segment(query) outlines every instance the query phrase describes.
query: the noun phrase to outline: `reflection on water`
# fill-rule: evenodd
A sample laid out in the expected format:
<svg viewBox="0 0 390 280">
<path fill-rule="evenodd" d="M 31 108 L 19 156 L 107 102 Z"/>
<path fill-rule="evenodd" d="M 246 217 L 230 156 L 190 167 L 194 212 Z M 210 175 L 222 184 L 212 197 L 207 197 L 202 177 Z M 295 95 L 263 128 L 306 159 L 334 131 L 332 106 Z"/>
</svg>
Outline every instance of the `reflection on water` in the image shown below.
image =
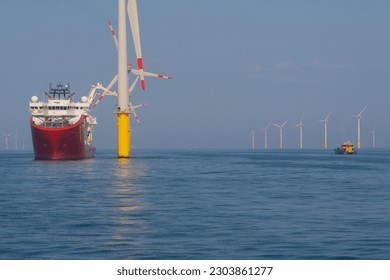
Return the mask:
<svg viewBox="0 0 390 280">
<path fill-rule="evenodd" d="M 83 161 L 32 161 L 32 154 L 15 153 L 5 158 L 0 155 L 0 258 L 9 259 L 389 259 L 390 255 L 390 206 L 390 150 L 364 151 L 353 157 L 338 157 L 327 151 L 287 151 L 137 151 L 127 160 L 115 159 L 114 152 L 98 153 L 96 158 Z"/>
<path fill-rule="evenodd" d="M 117 162 L 113 166 L 114 168 L 113 173 L 114 175 L 112 185 L 113 189 L 112 191 L 113 203 L 116 205 L 114 214 L 112 220 L 116 225 L 114 228 L 113 237 L 114 243 L 126 244 L 128 250 L 132 251 L 143 244 L 143 234 L 148 231 L 148 226 L 140 213 L 144 207 L 145 203 L 145 197 L 146 189 L 142 179 L 148 173 L 148 167 L 143 163 L 130 158 L 131 159 L 117 159 Z"/>
</svg>

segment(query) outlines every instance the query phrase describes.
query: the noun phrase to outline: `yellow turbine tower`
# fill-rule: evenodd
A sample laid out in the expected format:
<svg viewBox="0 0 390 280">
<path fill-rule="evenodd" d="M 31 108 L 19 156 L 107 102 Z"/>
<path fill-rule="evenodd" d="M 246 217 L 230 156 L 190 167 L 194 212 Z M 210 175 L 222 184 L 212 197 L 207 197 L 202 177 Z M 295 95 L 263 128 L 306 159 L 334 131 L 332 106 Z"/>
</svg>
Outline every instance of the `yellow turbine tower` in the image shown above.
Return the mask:
<svg viewBox="0 0 390 280">
<path fill-rule="evenodd" d="M 137 4 L 137 0 L 128 0 L 126 9 L 126 0 L 118 0 L 118 38 L 116 38 L 115 32 L 110 22 L 109 24 L 114 41 L 118 51 L 118 75 L 113 80 L 105 91 L 105 93 L 109 93 L 111 86 L 115 83 L 117 78 L 118 87 L 117 100 L 118 98 L 118 111 L 115 113 L 117 118 L 117 148 L 118 158 L 129 158 L 131 149 L 131 141 L 130 118 L 131 114 L 135 116 L 138 123 L 139 122 L 134 109 L 144 105 L 134 106 L 128 100 L 136 82 L 140 79 L 142 90 L 145 90 L 145 76 L 159 78 L 172 79 L 172 77 L 148 72 L 144 71 L 140 39 L 139 25 Z M 137 61 L 138 69 L 134 69 L 128 62 L 127 57 L 127 43 L 126 20 L 126 11 L 128 16 L 130 24 Z M 138 76 L 129 90 L 128 72 Z"/>
<path fill-rule="evenodd" d="M 118 158 L 128 158 L 130 153 L 130 128 L 128 104 L 128 86 L 127 63 L 127 45 L 126 22 L 126 0 L 118 0 L 118 97 L 118 110 L 116 114 L 117 116 L 117 148 Z"/>
</svg>

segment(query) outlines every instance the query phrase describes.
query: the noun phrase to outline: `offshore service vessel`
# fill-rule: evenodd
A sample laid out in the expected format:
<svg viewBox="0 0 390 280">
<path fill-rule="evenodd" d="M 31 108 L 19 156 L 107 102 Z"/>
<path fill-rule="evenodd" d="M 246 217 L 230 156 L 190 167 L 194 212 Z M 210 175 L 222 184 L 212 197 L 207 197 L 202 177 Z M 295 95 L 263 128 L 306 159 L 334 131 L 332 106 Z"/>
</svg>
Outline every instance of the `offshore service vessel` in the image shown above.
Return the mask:
<svg viewBox="0 0 390 280">
<path fill-rule="evenodd" d="M 350 141 L 345 141 L 341 146 L 334 149 L 335 153 L 336 154 L 349 155 L 353 155 L 357 154 L 356 149 L 355 151 L 354 146 L 352 142 Z"/>
<path fill-rule="evenodd" d="M 62 85 L 60 82 L 54 89 L 50 84 L 50 89 L 49 93 L 45 92 L 47 98 L 47 102 L 42 101 L 36 96 L 32 96 L 29 105 L 31 114 L 30 121 L 33 147 L 36 160 L 76 160 L 94 157 L 96 150 L 92 143 L 93 127 L 97 124 L 96 119 L 90 115 L 90 107 L 94 94 L 92 87 L 88 97 L 83 95 L 80 102 L 73 102 L 72 99 L 75 93 L 71 93 L 69 84 Z"/>
</svg>

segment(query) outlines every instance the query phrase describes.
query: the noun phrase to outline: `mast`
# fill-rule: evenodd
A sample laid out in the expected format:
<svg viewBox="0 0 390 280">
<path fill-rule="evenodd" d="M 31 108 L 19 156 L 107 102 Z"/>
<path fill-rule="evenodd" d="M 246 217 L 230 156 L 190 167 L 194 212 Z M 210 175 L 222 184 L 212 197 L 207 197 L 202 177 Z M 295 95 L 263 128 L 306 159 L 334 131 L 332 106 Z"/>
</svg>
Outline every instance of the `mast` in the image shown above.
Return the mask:
<svg viewBox="0 0 390 280">
<path fill-rule="evenodd" d="M 127 46 L 126 23 L 126 0 L 118 0 L 118 101 L 117 124 L 118 150 L 118 158 L 129 158 L 130 150 L 130 142 L 131 138 L 129 117 L 128 102 L 128 86 L 127 63 Z"/>
</svg>

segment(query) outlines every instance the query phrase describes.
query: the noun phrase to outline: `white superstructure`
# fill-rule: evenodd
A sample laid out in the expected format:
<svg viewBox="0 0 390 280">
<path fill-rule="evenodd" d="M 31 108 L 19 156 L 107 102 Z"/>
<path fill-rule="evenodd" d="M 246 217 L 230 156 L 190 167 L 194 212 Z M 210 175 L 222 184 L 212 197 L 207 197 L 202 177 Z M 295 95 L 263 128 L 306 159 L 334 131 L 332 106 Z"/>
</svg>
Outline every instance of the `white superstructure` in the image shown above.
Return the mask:
<svg viewBox="0 0 390 280">
<path fill-rule="evenodd" d="M 42 101 L 41 102 L 37 96 L 32 96 L 29 105 L 33 123 L 42 127 L 53 128 L 60 128 L 75 124 L 80 120 L 81 116 L 85 116 L 88 134 L 88 141 L 92 141 L 92 132 L 93 126 L 97 124 L 96 119 L 89 114 L 92 102 L 95 96 L 96 88 L 92 86 L 88 97 L 83 95 L 80 102 L 73 102 L 72 97 L 74 93 L 70 94 L 69 85 L 63 85 L 59 84 L 56 88 L 50 88 L 50 92 L 45 94 L 47 98 L 47 102 Z"/>
</svg>

